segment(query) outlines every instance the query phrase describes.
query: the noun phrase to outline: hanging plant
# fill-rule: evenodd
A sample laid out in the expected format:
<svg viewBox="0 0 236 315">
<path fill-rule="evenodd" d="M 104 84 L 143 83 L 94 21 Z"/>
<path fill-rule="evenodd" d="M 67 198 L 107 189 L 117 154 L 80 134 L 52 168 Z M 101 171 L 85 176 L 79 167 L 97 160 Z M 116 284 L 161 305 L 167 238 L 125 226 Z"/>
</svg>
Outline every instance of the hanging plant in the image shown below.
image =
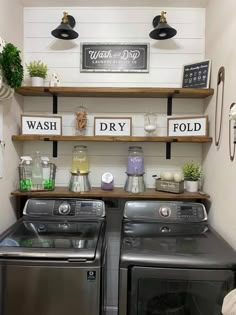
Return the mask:
<svg viewBox="0 0 236 315">
<path fill-rule="evenodd" d="M 23 75 L 24 73 L 22 63 L 21 64 L 20 52 L 13 44 L 9 43 L 7 43 L 3 49 L 2 53 L 0 55 L 0 67 L 2 71 L 3 78 L 6 82 L 11 88 L 16 88 L 20 86 L 23 80 Z"/>
</svg>

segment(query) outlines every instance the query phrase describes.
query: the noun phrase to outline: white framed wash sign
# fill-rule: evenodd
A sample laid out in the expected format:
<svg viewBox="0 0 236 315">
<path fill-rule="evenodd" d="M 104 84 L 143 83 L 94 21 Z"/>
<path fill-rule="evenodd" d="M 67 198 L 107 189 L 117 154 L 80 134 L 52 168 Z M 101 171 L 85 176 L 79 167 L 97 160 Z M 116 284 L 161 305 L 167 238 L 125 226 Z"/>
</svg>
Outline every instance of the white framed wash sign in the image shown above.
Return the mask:
<svg viewBox="0 0 236 315">
<path fill-rule="evenodd" d="M 97 136 L 131 136 L 132 132 L 132 118 L 130 117 L 94 117 L 94 135 Z"/>
<path fill-rule="evenodd" d="M 52 116 L 44 116 L 26 115 L 22 115 L 21 118 L 21 131 L 22 135 L 53 135 L 57 136 L 58 135 L 62 135 L 62 118 L 63 117 L 54 115 Z"/>
<path fill-rule="evenodd" d="M 167 131 L 167 135 L 170 136 L 178 136 L 176 137 L 185 136 L 207 136 L 208 134 L 208 116 L 193 116 L 189 117 L 183 116 L 185 117 L 178 117 L 168 118 Z"/>
</svg>

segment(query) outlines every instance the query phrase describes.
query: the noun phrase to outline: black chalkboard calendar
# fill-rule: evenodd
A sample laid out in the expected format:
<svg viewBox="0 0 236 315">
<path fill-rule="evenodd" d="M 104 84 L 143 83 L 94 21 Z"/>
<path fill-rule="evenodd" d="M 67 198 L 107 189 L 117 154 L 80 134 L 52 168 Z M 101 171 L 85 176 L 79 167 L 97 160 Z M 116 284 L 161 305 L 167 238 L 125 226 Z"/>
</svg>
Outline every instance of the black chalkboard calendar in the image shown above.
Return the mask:
<svg viewBox="0 0 236 315">
<path fill-rule="evenodd" d="M 188 65 L 184 65 L 183 70 L 183 76 L 182 87 L 185 88 L 209 88 L 211 61 L 212 60 L 206 60 L 204 61 Z"/>
</svg>

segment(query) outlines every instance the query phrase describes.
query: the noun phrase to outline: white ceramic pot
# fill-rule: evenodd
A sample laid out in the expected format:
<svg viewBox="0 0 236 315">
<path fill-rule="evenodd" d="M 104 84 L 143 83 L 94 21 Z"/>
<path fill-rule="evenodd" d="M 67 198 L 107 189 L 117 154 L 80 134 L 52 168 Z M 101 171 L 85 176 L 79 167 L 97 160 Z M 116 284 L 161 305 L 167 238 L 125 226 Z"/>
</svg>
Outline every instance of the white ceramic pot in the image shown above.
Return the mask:
<svg viewBox="0 0 236 315">
<path fill-rule="evenodd" d="M 44 79 L 40 77 L 33 77 L 31 78 L 32 86 L 44 86 Z"/>
<path fill-rule="evenodd" d="M 184 183 L 185 189 L 187 192 L 198 192 L 198 181 L 187 181 L 186 179 Z"/>
</svg>

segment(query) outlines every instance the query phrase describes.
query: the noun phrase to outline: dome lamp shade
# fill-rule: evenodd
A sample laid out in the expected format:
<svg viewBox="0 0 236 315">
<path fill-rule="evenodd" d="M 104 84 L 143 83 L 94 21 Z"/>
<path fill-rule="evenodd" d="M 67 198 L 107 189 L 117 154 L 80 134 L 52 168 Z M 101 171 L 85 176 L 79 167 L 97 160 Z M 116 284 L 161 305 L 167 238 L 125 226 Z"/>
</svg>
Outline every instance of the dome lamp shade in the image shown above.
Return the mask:
<svg viewBox="0 0 236 315">
<path fill-rule="evenodd" d="M 166 12 L 162 11 L 161 14 L 161 15 L 156 16 L 153 20 L 153 24 L 154 30 L 151 31 L 149 35 L 152 39 L 159 40 L 163 40 L 168 39 L 174 37 L 177 33 L 177 31 L 168 24 L 165 16 Z"/>
<path fill-rule="evenodd" d="M 55 37 L 59 39 L 68 40 L 76 39 L 79 35 L 73 28 L 74 28 L 76 23 L 74 17 L 70 15 L 69 16 L 67 12 L 62 13 L 64 14 L 60 25 L 50 33 Z"/>
</svg>

